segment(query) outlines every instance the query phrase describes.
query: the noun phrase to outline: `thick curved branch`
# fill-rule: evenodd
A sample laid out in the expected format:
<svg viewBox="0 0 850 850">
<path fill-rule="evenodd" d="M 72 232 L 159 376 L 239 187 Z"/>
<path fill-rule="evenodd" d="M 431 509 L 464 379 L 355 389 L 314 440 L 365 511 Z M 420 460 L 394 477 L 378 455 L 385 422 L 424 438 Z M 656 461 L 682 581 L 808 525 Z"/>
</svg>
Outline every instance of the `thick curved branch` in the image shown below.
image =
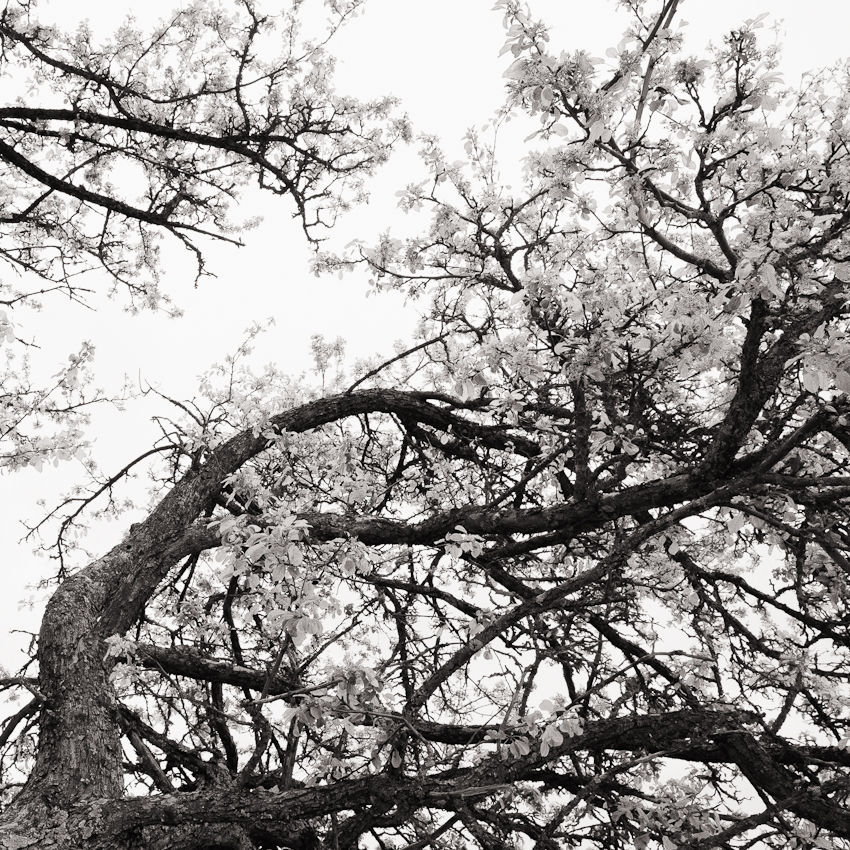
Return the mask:
<svg viewBox="0 0 850 850">
<path fill-rule="evenodd" d="M 395 777 L 384 774 L 322 786 L 278 792 L 201 791 L 156 798 L 129 799 L 108 804 L 109 820 L 116 834 L 155 823 L 178 825 L 193 823 L 235 823 L 273 830 L 275 824 L 369 806 L 454 806 L 454 801 L 496 793 L 514 781 L 541 776 L 538 772 L 558 758 L 580 750 L 620 750 L 662 752 L 680 758 L 703 762 L 709 754 L 721 761 L 733 761 L 762 788 L 784 802 L 789 810 L 820 823 L 827 821 L 837 834 L 846 835 L 850 811 L 829 799 L 820 799 L 815 790 L 793 782 L 786 768 L 779 766 L 772 753 L 787 764 L 795 762 L 776 745 L 763 746 L 741 725 L 748 717 L 734 710 L 690 709 L 658 715 L 628 716 L 588 724 L 580 735 L 569 737 L 545 758 L 534 750 L 526 757 L 505 761 L 497 754 L 470 768 L 454 769 L 432 777 Z M 415 722 L 424 734 L 440 725 Z M 785 753 L 800 753 L 789 748 Z"/>
<path fill-rule="evenodd" d="M 279 675 L 270 680 L 267 671 L 259 671 L 227 661 L 210 658 L 200 652 L 185 648 L 167 647 L 159 647 L 149 644 L 136 644 L 136 660 L 145 668 L 157 670 L 170 675 L 187 677 L 202 681 L 215 682 L 263 692 L 268 682 L 268 695 L 286 695 L 295 696 L 299 693 L 305 693 L 305 689 L 297 687 L 297 683 L 283 676 Z"/>
</svg>

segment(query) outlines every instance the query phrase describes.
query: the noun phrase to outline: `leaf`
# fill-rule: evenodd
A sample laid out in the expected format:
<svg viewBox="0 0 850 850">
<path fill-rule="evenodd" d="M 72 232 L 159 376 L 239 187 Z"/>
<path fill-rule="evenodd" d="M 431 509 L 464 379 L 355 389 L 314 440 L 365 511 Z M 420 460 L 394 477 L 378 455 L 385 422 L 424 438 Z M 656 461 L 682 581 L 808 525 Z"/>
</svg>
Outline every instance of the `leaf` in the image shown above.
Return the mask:
<svg viewBox="0 0 850 850">
<path fill-rule="evenodd" d="M 726 313 L 733 313 L 737 311 L 741 304 L 741 294 L 736 294 L 726 302 L 723 306 L 723 311 Z"/>
<path fill-rule="evenodd" d="M 588 132 L 588 142 L 592 143 L 600 140 L 605 130 L 605 122 L 600 118 L 593 122 L 590 126 Z"/>
<path fill-rule="evenodd" d="M 519 80 L 524 76 L 525 64 L 525 60 L 521 58 L 516 60 L 507 68 L 503 74 L 503 78 Z"/>
<path fill-rule="evenodd" d="M 842 369 L 837 371 L 835 377 L 835 386 L 841 393 L 850 394 L 850 373 Z"/>
<path fill-rule="evenodd" d="M 561 745 L 564 739 L 563 735 L 556 725 L 553 724 L 547 727 L 544 732 L 543 738 L 549 742 L 553 746 L 557 747 Z"/>
<path fill-rule="evenodd" d="M 772 291 L 780 295 L 782 294 L 774 266 L 769 263 L 765 263 L 760 270 L 761 276 L 764 281 Z"/>
<path fill-rule="evenodd" d="M 817 371 L 810 369 L 804 369 L 801 374 L 801 380 L 804 387 L 810 393 L 815 394 L 819 392 L 821 385 L 819 374 Z"/>
</svg>

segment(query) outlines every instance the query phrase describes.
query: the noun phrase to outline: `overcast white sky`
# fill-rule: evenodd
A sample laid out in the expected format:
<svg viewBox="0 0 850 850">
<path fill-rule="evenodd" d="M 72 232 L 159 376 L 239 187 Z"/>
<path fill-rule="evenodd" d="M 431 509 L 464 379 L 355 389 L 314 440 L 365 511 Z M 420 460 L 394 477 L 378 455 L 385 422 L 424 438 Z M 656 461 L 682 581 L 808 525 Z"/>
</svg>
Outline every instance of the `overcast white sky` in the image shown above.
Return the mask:
<svg viewBox="0 0 850 850">
<path fill-rule="evenodd" d="M 89 338 L 97 348 L 96 366 L 106 389 L 117 387 L 125 373 L 157 386 L 174 398 L 192 397 L 199 374 L 238 345 L 248 324 L 274 315 L 277 327 L 257 345 L 256 365 L 271 361 L 293 374 L 310 369 L 309 342 L 311 333 L 345 337 L 350 359 L 379 352 L 389 354 L 395 338 L 408 338 L 417 317 L 395 297 L 364 300 L 365 280 L 318 280 L 307 274 L 308 253 L 285 205 L 265 205 L 266 220 L 241 250 L 217 247 L 210 251 L 210 268 L 219 276 L 194 289 L 188 265 L 177 256 L 163 284 L 186 315 L 175 322 L 160 315 L 127 316 L 116 304 L 104 303 L 98 313 L 48 302 L 37 323 L 51 368 Z M 497 57 L 504 40 L 500 14 L 491 11 L 493 0 L 368 0 L 366 11 L 337 36 L 330 49 L 339 58 L 337 85 L 339 91 L 364 98 L 390 93 L 400 97 L 417 130 L 441 136 L 452 160 L 462 155 L 462 137 L 468 126 L 484 124 L 502 101 L 502 72 L 510 59 Z M 681 15 L 689 22 L 687 51 L 695 53 L 746 18 L 769 12 L 765 25 L 784 18 L 785 80 L 794 84 L 805 70 L 829 64 L 849 53 L 850 5 L 836 0 L 686 0 Z M 79 474 L 69 463 L 58 470 L 25 471 L 0 479 L 0 579 L 3 589 L 0 613 L 8 627 L 34 631 L 39 626 L 39 607 L 18 613 L 18 602 L 50 567 L 20 542 L 20 520 L 39 517 L 38 497 L 51 505 Z M 600 56 L 619 41 L 625 23 L 612 0 L 543 0 L 531 3 L 532 13 L 552 24 L 552 44 L 567 50 L 583 47 Z M 399 235 L 409 226 L 395 209 L 395 191 L 422 175 L 413 147 L 399 153 L 372 186 L 372 202 L 344 220 L 333 240 L 340 247 L 355 236 L 368 240 L 389 227 Z M 100 0 L 40 0 L 41 18 L 70 29 L 87 16 L 97 32 L 108 33 L 132 10 L 141 23 L 157 18 L 174 6 L 174 0 L 111 2 Z M 117 469 L 145 449 L 156 435 L 148 423 L 153 406 L 129 406 L 127 414 L 102 416 L 96 422 L 96 455 L 106 470 Z M 135 516 L 94 532 L 88 545 L 100 554 L 117 541 Z M 12 670 L 21 664 L 25 636 L 0 637 L 0 662 Z"/>
</svg>

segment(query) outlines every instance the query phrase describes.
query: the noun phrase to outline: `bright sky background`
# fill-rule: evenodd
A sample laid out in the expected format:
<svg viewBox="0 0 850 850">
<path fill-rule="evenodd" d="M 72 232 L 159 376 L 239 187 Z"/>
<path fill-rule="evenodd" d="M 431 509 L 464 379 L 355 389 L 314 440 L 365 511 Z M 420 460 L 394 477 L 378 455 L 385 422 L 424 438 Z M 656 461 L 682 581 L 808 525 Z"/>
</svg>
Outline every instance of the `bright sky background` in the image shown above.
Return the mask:
<svg viewBox="0 0 850 850">
<path fill-rule="evenodd" d="M 415 309 L 394 296 L 365 300 L 365 279 L 316 279 L 308 274 L 309 253 L 285 203 L 263 204 L 264 225 L 248 234 L 245 249 L 214 246 L 208 253 L 209 267 L 219 276 L 195 289 L 187 260 L 176 254 L 162 285 L 186 315 L 177 320 L 149 314 L 132 317 L 121 311 L 122 303 L 94 299 L 98 312 L 48 300 L 43 314 L 29 320 L 43 347 L 49 375 L 85 338 L 95 343 L 99 384 L 115 391 L 125 374 L 159 388 L 173 398 L 192 398 L 200 374 L 237 347 L 247 326 L 273 316 L 277 325 L 259 341 L 253 363 L 258 367 L 270 361 L 294 375 L 310 369 L 309 335 L 342 336 L 348 341 L 348 360 L 377 353 L 390 356 L 394 339 L 408 339 L 416 320 Z M 388 94 L 398 95 L 416 130 L 441 137 L 450 161 L 462 156 L 462 138 L 467 127 L 484 124 L 502 102 L 503 72 L 510 58 L 497 56 L 504 41 L 501 15 L 491 10 L 493 0 L 368 0 L 366 11 L 333 40 L 330 51 L 338 57 L 337 86 L 340 92 L 364 98 Z M 831 0 L 686 0 L 681 16 L 689 22 L 686 51 L 695 53 L 746 18 L 769 12 L 763 32 L 770 39 L 769 25 L 784 18 L 785 82 L 797 83 L 805 70 L 829 64 L 849 54 L 850 4 Z M 41 518 L 40 497 L 50 508 L 79 477 L 79 469 L 69 462 L 58 469 L 24 470 L 0 480 L 0 614 L 9 629 L 38 630 L 42 593 L 26 589 L 50 571 L 50 563 L 31 554 L 31 545 L 21 543 L 21 521 Z M 553 47 L 569 50 L 583 47 L 599 57 L 620 40 L 625 19 L 612 0 L 538 0 L 531 4 L 532 14 L 550 23 Z M 337 248 L 356 237 L 370 241 L 388 228 L 402 236 L 413 226 L 396 209 L 395 191 L 424 177 L 414 146 L 399 152 L 372 185 L 370 205 L 352 212 L 332 236 Z M 147 401 L 129 405 L 126 414 L 104 413 L 94 422 L 95 454 L 105 471 L 116 470 L 150 446 L 157 433 L 148 421 L 153 413 L 168 413 L 163 404 Z M 169 11 L 176 1 L 40 0 L 41 19 L 70 29 L 87 16 L 96 32 L 107 34 L 132 10 L 142 25 Z M 109 549 L 138 516 L 127 515 L 123 521 L 94 530 L 86 544 L 99 555 Z M 12 670 L 22 664 L 27 635 L 0 636 L 0 663 Z M 523 151 L 516 140 L 503 139 L 503 159 L 517 163 Z M 28 596 L 36 602 L 32 609 L 18 610 L 18 602 Z"/>
</svg>

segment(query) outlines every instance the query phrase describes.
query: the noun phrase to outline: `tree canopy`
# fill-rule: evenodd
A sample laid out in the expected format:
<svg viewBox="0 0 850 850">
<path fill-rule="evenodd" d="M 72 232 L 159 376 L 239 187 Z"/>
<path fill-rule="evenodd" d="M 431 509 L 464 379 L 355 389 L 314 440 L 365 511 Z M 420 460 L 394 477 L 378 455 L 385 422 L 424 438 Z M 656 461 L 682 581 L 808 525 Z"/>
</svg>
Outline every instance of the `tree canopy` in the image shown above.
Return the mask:
<svg viewBox="0 0 850 850">
<path fill-rule="evenodd" d="M 400 290 L 421 306 L 419 337 L 384 363 L 362 364 L 353 380 L 329 369 L 343 345 L 314 340 L 322 387 L 268 371 L 212 374 L 204 385 L 208 407 L 183 405 L 185 418 L 163 449 L 154 506 L 113 550 L 60 580 L 47 607 L 37 645 L 37 669 L 3 682 L 30 695 L 0 731 L 5 802 L 0 818 L 0 846 L 76 848 L 482 848 L 830 848 L 850 845 L 850 719 L 848 715 L 850 526 L 850 347 L 847 340 L 850 203 L 850 66 L 812 74 L 798 91 L 782 85 L 776 48 L 759 43 L 760 18 L 742 22 L 714 49 L 692 56 L 679 28 L 678 1 L 628 2 L 633 24 L 605 59 L 552 46 L 547 29 L 514 0 L 499 0 L 506 28 L 507 105 L 495 124 L 522 110 L 539 123 L 528 143 L 522 186 L 501 186 L 493 132 L 469 131 L 465 161 L 447 162 L 435 138 L 421 139 L 426 176 L 401 193 L 401 209 L 428 214 L 429 227 L 417 238 L 368 240 L 316 255 L 316 270 L 370 275 L 376 290 Z M 359 167 L 382 157 L 379 138 L 355 131 L 347 154 Z M 197 187 L 178 203 L 180 236 L 206 211 Z M 122 213 L 126 227 L 169 226 L 153 196 L 145 217 Z M 162 87 L 166 72 L 151 68 L 146 85 Z M 239 88 L 220 93 L 239 115 Z"/>
<path fill-rule="evenodd" d="M 202 248 L 210 239 L 241 245 L 240 233 L 257 221 L 237 209 L 246 188 L 253 185 L 287 199 L 311 241 L 322 240 L 340 212 L 361 199 L 363 182 L 408 132 L 405 120 L 391 117 L 391 97 L 364 104 L 336 92 L 332 83 L 333 60 L 325 43 L 362 4 L 362 0 L 329 3 L 327 28 L 317 34 L 303 26 L 298 3 L 268 11 L 256 2 L 191 4 L 173 13 L 147 34 L 130 19 L 107 43 L 98 42 L 87 23 L 70 35 L 39 20 L 34 2 L 14 0 L 0 11 L 0 70 L 21 92 L 15 101 L 0 108 L 0 191 L 4 200 L 0 221 L 0 262 L 5 270 L 0 286 L 0 338 L 15 343 L 14 308 L 53 303 L 59 295 L 85 304 L 92 291 L 92 269 L 100 269 L 133 309 L 173 309 L 160 285 L 162 243 L 169 238 L 191 253 L 197 282 L 207 274 Z M 0 387 L 5 404 L 0 417 L 0 468 L 16 468 L 69 457 L 81 449 L 87 408 L 102 399 L 89 388 L 91 348 L 84 346 L 48 387 L 30 381 L 28 361 L 10 345 Z"/>
</svg>

